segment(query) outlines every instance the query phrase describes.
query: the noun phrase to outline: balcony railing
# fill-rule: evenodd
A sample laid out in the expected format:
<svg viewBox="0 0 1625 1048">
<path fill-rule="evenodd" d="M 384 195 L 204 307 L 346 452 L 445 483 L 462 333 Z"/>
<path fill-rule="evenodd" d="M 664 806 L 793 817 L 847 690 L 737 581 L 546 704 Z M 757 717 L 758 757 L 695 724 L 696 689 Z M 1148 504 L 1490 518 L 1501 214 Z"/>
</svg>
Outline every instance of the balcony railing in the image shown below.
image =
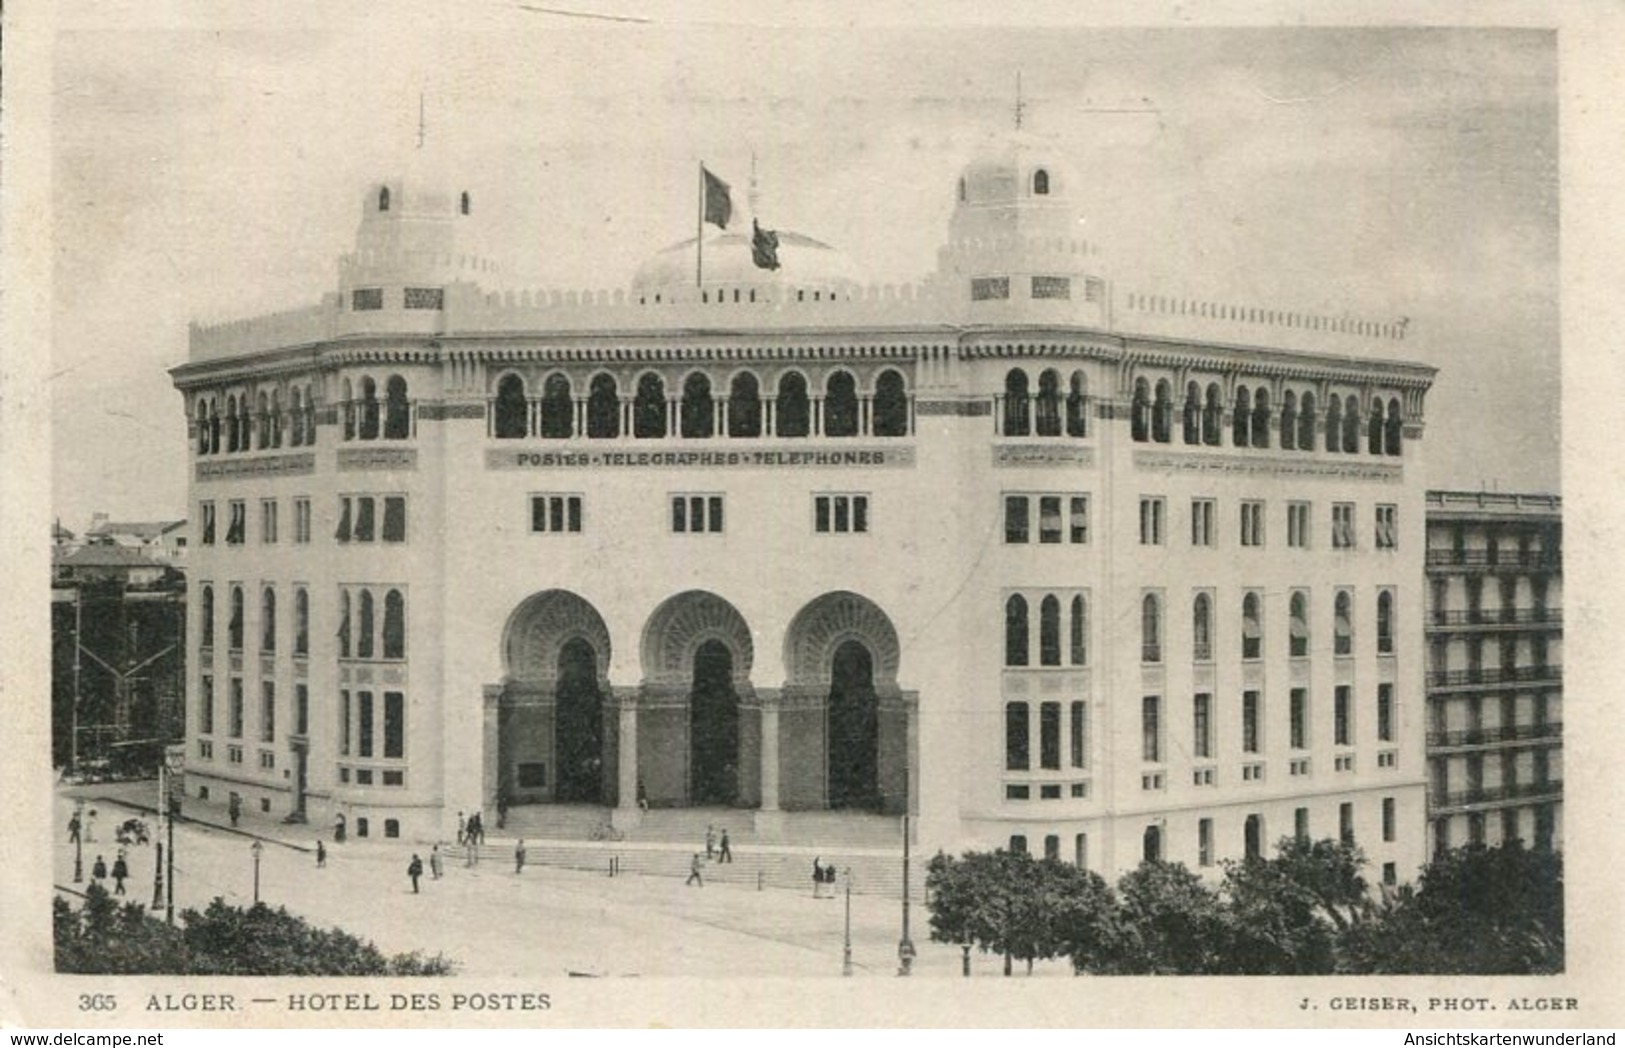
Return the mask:
<svg viewBox="0 0 1625 1048">
<path fill-rule="evenodd" d="M 1499 786 L 1472 788 L 1466 790 L 1432 795 L 1432 807 L 1437 810 L 1534 798 L 1556 798 L 1562 796 L 1563 786 L 1561 779 L 1556 781 L 1504 784 Z"/>
<path fill-rule="evenodd" d="M 1548 722 L 1543 724 L 1512 725 L 1488 728 L 1433 731 L 1428 733 L 1428 746 L 1433 747 L 1457 747 L 1495 744 L 1499 743 L 1561 738 L 1562 722 Z"/>
<path fill-rule="evenodd" d="M 1562 670 L 1561 666 L 1522 666 L 1510 668 L 1489 668 L 1439 671 L 1430 671 L 1428 675 L 1428 687 L 1434 687 L 1549 682 L 1560 682 Z"/>
<path fill-rule="evenodd" d="M 1560 551 L 1544 550 L 1533 550 L 1526 552 L 1515 550 L 1499 551 L 1492 557 L 1488 550 L 1447 550 L 1431 549 L 1426 552 L 1426 566 L 1434 567 L 1487 568 L 1493 570 L 1514 570 L 1534 568 L 1558 569 L 1561 564 Z"/>
<path fill-rule="evenodd" d="M 1561 626 L 1563 619 L 1562 608 L 1515 608 L 1511 609 L 1435 609 L 1430 613 L 1429 624 L 1434 626 L 1550 625 Z"/>
</svg>

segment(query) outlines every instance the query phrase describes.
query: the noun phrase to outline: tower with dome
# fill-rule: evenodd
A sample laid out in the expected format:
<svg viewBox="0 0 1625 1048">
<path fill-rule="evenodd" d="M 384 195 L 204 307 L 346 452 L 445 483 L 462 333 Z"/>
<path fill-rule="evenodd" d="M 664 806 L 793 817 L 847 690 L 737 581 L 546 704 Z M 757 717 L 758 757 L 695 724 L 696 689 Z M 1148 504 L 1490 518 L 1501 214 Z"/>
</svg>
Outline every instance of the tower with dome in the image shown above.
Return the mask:
<svg viewBox="0 0 1625 1048">
<path fill-rule="evenodd" d="M 933 273 L 917 285 L 876 285 L 836 247 L 796 230 L 778 229 L 778 270 L 760 268 L 743 227 L 707 228 L 699 280 L 693 239 L 652 251 L 624 289 L 510 289 L 482 251 L 480 192 L 444 175 L 411 173 L 365 186 L 355 248 L 318 304 L 191 330 L 189 361 L 174 369 L 192 442 L 187 789 L 197 801 L 327 824 L 342 816 L 353 840 L 451 838 L 459 812 L 504 810 L 513 835 L 589 845 L 604 827 L 684 856 L 695 827 L 717 822 L 763 853 L 815 842 L 893 848 L 905 814 L 917 848 L 1022 847 L 1114 876 L 1148 857 L 1183 861 L 1206 875 L 1291 833 L 1355 838 L 1387 875 L 1421 865 L 1425 792 L 1422 647 L 1423 404 L 1433 370 L 1391 359 L 1405 324 L 1121 285 L 1087 224 L 1092 202 L 1059 145 L 1020 130 L 995 142 L 940 191 L 955 201 Z"/>
</svg>

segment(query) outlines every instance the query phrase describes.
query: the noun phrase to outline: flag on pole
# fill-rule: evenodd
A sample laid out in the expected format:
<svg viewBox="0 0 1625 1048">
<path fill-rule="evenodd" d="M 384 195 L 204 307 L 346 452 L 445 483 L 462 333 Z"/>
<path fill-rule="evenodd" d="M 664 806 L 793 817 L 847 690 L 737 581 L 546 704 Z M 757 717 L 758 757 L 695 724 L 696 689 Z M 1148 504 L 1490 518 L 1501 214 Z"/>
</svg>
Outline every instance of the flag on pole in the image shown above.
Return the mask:
<svg viewBox="0 0 1625 1048">
<path fill-rule="evenodd" d="M 752 245 L 753 261 L 757 268 L 777 271 L 780 267 L 777 255 L 779 240 L 776 231 L 762 229 L 753 217 L 753 234 Z"/>
<path fill-rule="evenodd" d="M 701 170 L 703 185 L 703 222 L 709 222 L 725 230 L 731 217 L 732 206 L 729 186 L 702 165 Z"/>
</svg>

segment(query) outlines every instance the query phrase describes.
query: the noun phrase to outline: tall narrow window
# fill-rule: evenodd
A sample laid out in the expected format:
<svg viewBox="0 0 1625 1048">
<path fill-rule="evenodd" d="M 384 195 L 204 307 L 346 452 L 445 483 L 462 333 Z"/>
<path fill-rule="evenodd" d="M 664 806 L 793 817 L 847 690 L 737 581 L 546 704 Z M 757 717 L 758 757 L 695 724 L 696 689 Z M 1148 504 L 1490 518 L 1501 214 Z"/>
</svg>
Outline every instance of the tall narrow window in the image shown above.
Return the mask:
<svg viewBox="0 0 1625 1048">
<path fill-rule="evenodd" d="M 274 653 L 276 649 L 277 633 L 276 598 L 274 587 L 266 587 L 262 593 L 261 625 L 262 629 L 261 650 L 265 653 Z"/>
<path fill-rule="evenodd" d="M 1069 539 L 1072 544 L 1083 544 L 1089 541 L 1089 501 L 1087 496 L 1074 495 L 1069 498 Z"/>
<path fill-rule="evenodd" d="M 1378 684 L 1376 717 L 1378 742 L 1390 743 L 1394 741 L 1394 686 L 1390 683 Z"/>
<path fill-rule="evenodd" d="M 340 621 L 338 633 L 339 653 L 341 658 L 349 658 L 351 654 L 351 638 L 352 634 L 351 617 L 351 598 L 348 590 L 340 590 Z"/>
<path fill-rule="evenodd" d="M 1041 544 L 1059 544 L 1062 540 L 1062 519 L 1061 512 L 1062 500 L 1061 496 L 1041 496 L 1039 500 L 1039 536 Z"/>
<path fill-rule="evenodd" d="M 1387 455 L 1396 456 L 1402 454 L 1403 436 L 1403 424 L 1400 403 L 1396 397 L 1389 400 L 1385 434 L 1384 450 Z"/>
<path fill-rule="evenodd" d="M 1151 425 L 1151 396 L 1149 382 L 1141 377 L 1135 383 L 1131 405 L 1131 437 L 1134 442 L 1145 442 L 1150 439 Z"/>
<path fill-rule="evenodd" d="M 691 439 L 712 437 L 715 432 L 715 408 L 709 379 L 704 373 L 696 372 L 689 375 L 684 381 L 679 423 L 681 436 Z"/>
<path fill-rule="evenodd" d="M 404 496 L 388 496 L 383 499 L 384 511 L 381 538 L 384 542 L 400 543 L 406 541 L 406 500 Z"/>
<path fill-rule="evenodd" d="M 1015 771 L 1024 771 L 1030 768 L 1029 749 L 1029 713 L 1028 704 L 1024 702 L 1008 702 L 1005 707 L 1006 717 L 1006 770 Z"/>
<path fill-rule="evenodd" d="M 1040 706 L 1040 768 L 1048 770 L 1059 770 L 1061 766 L 1061 706 L 1059 702 L 1043 702 Z"/>
<path fill-rule="evenodd" d="M 1259 387 L 1254 393 L 1254 406 L 1250 429 L 1252 446 L 1256 448 L 1270 448 L 1270 406 L 1268 390 Z"/>
<path fill-rule="evenodd" d="M 1309 811 L 1308 807 L 1299 807 L 1294 809 L 1294 835 L 1297 842 L 1301 844 L 1307 844 L 1310 838 Z"/>
<path fill-rule="evenodd" d="M 903 437 L 909 434 L 909 407 L 905 380 L 898 371 L 889 369 L 880 374 L 876 382 L 872 406 L 872 430 L 875 437 Z"/>
<path fill-rule="evenodd" d="M 1334 615 L 1334 654 L 1341 656 L 1351 655 L 1353 650 L 1352 611 L 1352 597 L 1347 590 L 1339 590 L 1335 598 Z"/>
<path fill-rule="evenodd" d="M 373 440 L 378 438 L 380 426 L 380 408 L 375 381 L 369 377 L 361 379 L 360 388 L 359 420 L 358 431 L 359 438 L 363 440 Z"/>
<path fill-rule="evenodd" d="M 1306 688 L 1292 688 L 1290 693 L 1289 726 L 1290 746 L 1295 749 L 1306 749 L 1308 744 L 1308 693 Z"/>
<path fill-rule="evenodd" d="M 1083 768 L 1087 766 L 1087 735 L 1086 706 L 1084 702 L 1075 701 L 1070 704 L 1070 746 L 1071 768 Z"/>
<path fill-rule="evenodd" d="M 1152 437 L 1156 442 L 1168 443 L 1172 440 L 1173 417 L 1173 407 L 1170 384 L 1165 380 L 1157 382 L 1152 409 Z"/>
<path fill-rule="evenodd" d="M 1022 544 L 1029 542 L 1030 516 L 1030 499 L 1026 496 L 1006 496 L 1004 500 L 1004 519 L 1005 543 Z"/>
<path fill-rule="evenodd" d="M 1261 859 L 1263 855 L 1263 849 L 1264 829 L 1262 816 L 1255 814 L 1247 815 L 1244 825 L 1244 856 L 1246 860 L 1253 861 Z"/>
<path fill-rule="evenodd" d="M 355 542 L 373 542 L 375 537 L 375 498 L 368 496 L 356 498 L 356 514 L 352 537 Z"/>
<path fill-rule="evenodd" d="M 1254 689 L 1243 692 L 1242 713 L 1242 752 L 1249 754 L 1257 754 L 1261 749 L 1260 740 L 1261 700 L 1260 693 Z"/>
<path fill-rule="evenodd" d="M 1160 696 L 1147 696 L 1142 698 L 1142 760 L 1149 762 L 1161 762 L 1162 756 L 1160 713 Z"/>
<path fill-rule="evenodd" d="M 214 647 L 215 637 L 215 610 L 214 591 L 212 586 L 206 584 L 201 588 L 199 613 L 200 623 L 200 647 L 206 649 Z"/>
<path fill-rule="evenodd" d="M 1298 419 L 1298 448 L 1307 451 L 1315 451 L 1315 444 L 1317 421 L 1316 405 L 1313 393 L 1306 392 L 1301 400 Z"/>
<path fill-rule="evenodd" d="M 1074 371 L 1070 377 L 1067 401 L 1067 435 L 1073 437 L 1083 437 L 1087 435 L 1087 379 L 1082 371 Z"/>
<path fill-rule="evenodd" d="M 1044 666 L 1059 666 L 1061 662 L 1061 638 L 1060 605 L 1058 599 L 1052 594 L 1044 597 L 1041 603 L 1040 616 L 1040 664 Z"/>
<path fill-rule="evenodd" d="M 613 376 L 601 373 L 593 377 L 590 384 L 590 393 L 587 408 L 587 437 L 602 439 L 618 437 L 620 430 L 620 404 L 616 381 Z"/>
<path fill-rule="evenodd" d="M 499 381 L 494 408 L 494 436 L 499 439 L 518 439 L 528 435 L 528 406 L 523 379 L 514 374 L 507 374 Z"/>
<path fill-rule="evenodd" d="M 1163 497 L 1142 497 L 1139 504 L 1140 512 L 1140 544 L 1160 546 L 1164 541 L 1164 525 L 1166 501 Z"/>
<path fill-rule="evenodd" d="M 574 403 L 569 379 L 561 374 L 554 374 L 547 377 L 543 385 L 543 393 L 540 404 L 540 437 L 551 439 L 564 439 L 570 437 L 574 430 Z"/>
<path fill-rule="evenodd" d="M 1028 644 L 1029 640 L 1028 607 L 1025 598 L 1018 594 L 1010 596 L 1006 604 L 1005 666 L 1020 667 L 1028 665 Z"/>
<path fill-rule="evenodd" d="M 404 757 L 404 721 L 405 713 L 403 692 L 384 692 L 384 734 L 383 757 L 387 759 L 397 759 Z"/>
<path fill-rule="evenodd" d="M 1211 597 L 1206 593 L 1198 593 L 1193 600 L 1193 659 L 1198 662 L 1208 662 L 1212 660 L 1212 620 Z"/>
<path fill-rule="evenodd" d="M 1388 797 L 1382 799 L 1382 841 L 1391 843 L 1396 840 L 1397 832 L 1396 802 L 1394 798 Z M 1515 832 L 1512 836 L 1516 836 Z"/>
<path fill-rule="evenodd" d="M 294 655 L 305 656 L 309 654 L 309 602 L 307 590 L 301 587 L 295 590 L 295 622 Z"/>
<path fill-rule="evenodd" d="M 275 683 L 271 681 L 262 681 L 262 695 L 260 733 L 259 741 L 266 743 L 274 743 L 276 738 L 276 716 Z"/>
<path fill-rule="evenodd" d="M 1037 436 L 1059 436 L 1062 431 L 1062 422 L 1060 409 L 1060 381 L 1058 373 L 1053 369 L 1046 369 L 1040 374 L 1038 394 L 1035 399 L 1035 427 Z"/>
<path fill-rule="evenodd" d="M 215 700 L 214 695 L 214 677 L 209 674 L 202 674 L 200 683 L 199 700 L 198 730 L 200 734 L 209 735 L 214 733 Z"/>
<path fill-rule="evenodd" d="M 1212 759 L 1212 702 L 1210 693 L 1199 693 L 1194 696 L 1193 707 L 1193 756 L 1200 759 Z"/>
<path fill-rule="evenodd" d="M 1257 593 L 1248 593 L 1244 596 L 1242 610 L 1242 657 L 1249 660 L 1261 658 L 1262 634 L 1260 601 Z"/>
<path fill-rule="evenodd" d="M 387 592 L 385 599 L 383 627 L 383 658 L 388 659 L 400 659 L 405 657 L 404 599 L 400 591 L 392 589 Z"/>
<path fill-rule="evenodd" d="M 1209 818 L 1201 818 L 1198 822 L 1198 866 L 1207 867 L 1213 865 L 1214 860 L 1213 851 L 1213 820 Z"/>
<path fill-rule="evenodd" d="M 667 406 L 664 383 L 659 374 L 647 373 L 639 378 L 633 408 L 633 437 L 643 439 L 665 438 L 667 431 Z"/>
<path fill-rule="evenodd" d="M 357 658 L 370 659 L 374 654 L 375 604 L 371 591 L 363 589 L 359 592 L 358 605 L 358 618 L 356 644 Z"/>
<path fill-rule="evenodd" d="M 1360 420 L 1360 409 L 1355 395 L 1350 395 L 1345 399 L 1343 423 L 1343 445 L 1342 450 L 1346 453 L 1354 453 L 1358 451 Z"/>
<path fill-rule="evenodd" d="M 1383 590 L 1379 592 L 1377 603 L 1377 648 L 1379 654 L 1394 654 L 1393 620 L 1393 593 L 1389 590 Z"/>
<path fill-rule="evenodd" d="M 370 691 L 360 691 L 358 695 L 359 714 L 358 719 L 358 756 L 365 758 L 374 757 L 374 694 Z"/>
<path fill-rule="evenodd" d="M 1354 810 L 1352 802 L 1344 802 L 1339 805 L 1339 827 L 1340 839 L 1343 844 L 1350 845 L 1355 844 Z"/>
<path fill-rule="evenodd" d="M 810 433 L 810 405 L 805 377 L 795 372 L 789 372 L 781 377 L 778 386 L 774 423 L 775 435 L 781 437 L 806 438 Z"/>
<path fill-rule="evenodd" d="M 1341 452 L 1341 399 L 1335 394 L 1329 398 L 1326 418 L 1325 449 L 1329 452 Z"/>
<path fill-rule="evenodd" d="M 1292 594 L 1290 602 L 1290 625 L 1289 650 L 1292 657 L 1306 657 L 1309 653 L 1309 621 L 1307 607 L 1307 597 L 1301 590 Z"/>
<path fill-rule="evenodd" d="M 1030 431 L 1030 411 L 1028 378 L 1023 370 L 1016 368 L 1011 370 L 1006 374 L 1004 401 L 1003 435 L 1007 437 L 1028 436 Z"/>
<path fill-rule="evenodd" d="M 1083 595 L 1074 595 L 1071 604 L 1070 635 L 1070 664 L 1076 666 L 1087 665 L 1088 624 L 1087 604 Z"/>
<path fill-rule="evenodd" d="M 1223 409 L 1220 388 L 1215 382 L 1207 387 L 1205 404 L 1203 414 L 1203 444 L 1209 446 L 1219 446 L 1221 442 Z"/>
<path fill-rule="evenodd" d="M 1334 744 L 1340 746 L 1352 745 L 1353 728 L 1352 724 L 1351 689 L 1349 685 L 1336 685 L 1334 693 Z"/>
<path fill-rule="evenodd" d="M 238 586 L 233 586 L 230 591 L 230 616 L 228 624 L 228 644 L 231 651 L 239 651 L 243 649 L 244 610 L 244 597 L 243 590 Z"/>
<path fill-rule="evenodd" d="M 1047 195 L 1050 191 L 1050 178 L 1048 172 L 1044 169 L 1038 169 L 1033 176 L 1033 191 L 1034 195 Z"/>
<path fill-rule="evenodd" d="M 1201 400 L 1199 386 L 1194 382 L 1188 384 L 1182 415 L 1182 430 L 1183 442 L 1187 445 L 1196 445 L 1201 443 Z"/>
<path fill-rule="evenodd" d="M 1373 455 L 1379 455 L 1383 453 L 1383 448 L 1385 431 L 1382 400 L 1374 398 L 1370 410 L 1368 426 L 1367 453 Z"/>
<path fill-rule="evenodd" d="M 411 409 L 407 393 L 407 383 L 400 375 L 390 376 L 386 383 L 386 395 L 384 436 L 388 439 L 407 439 L 411 434 Z"/>
<path fill-rule="evenodd" d="M 1238 386 L 1235 398 L 1232 421 L 1232 445 L 1237 448 L 1251 447 L 1251 428 L 1252 414 L 1250 393 L 1246 386 Z"/>
<path fill-rule="evenodd" d="M 1142 600 L 1142 662 L 1155 663 L 1161 662 L 1162 655 L 1161 634 L 1161 611 L 1159 599 L 1155 594 L 1146 594 Z"/>
<path fill-rule="evenodd" d="M 1296 394 L 1289 390 L 1284 393 L 1280 417 L 1280 446 L 1285 450 L 1294 450 L 1297 445 L 1297 403 Z"/>
</svg>

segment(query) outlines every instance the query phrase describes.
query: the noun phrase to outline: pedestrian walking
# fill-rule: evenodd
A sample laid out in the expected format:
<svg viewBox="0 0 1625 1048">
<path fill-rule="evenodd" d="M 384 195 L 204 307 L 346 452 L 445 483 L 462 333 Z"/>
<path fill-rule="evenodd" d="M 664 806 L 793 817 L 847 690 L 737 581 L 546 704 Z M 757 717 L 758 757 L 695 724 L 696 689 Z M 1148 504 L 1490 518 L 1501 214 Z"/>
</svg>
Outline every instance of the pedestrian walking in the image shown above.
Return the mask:
<svg viewBox="0 0 1625 1048">
<path fill-rule="evenodd" d="M 702 859 L 700 853 L 697 852 L 693 854 L 691 865 L 691 872 L 684 886 L 697 884 L 703 888 Z"/>
<path fill-rule="evenodd" d="M 317 839 L 315 852 L 316 856 L 316 864 L 317 868 L 325 868 L 326 862 L 326 852 L 324 844 L 320 839 Z"/>
<path fill-rule="evenodd" d="M 526 855 L 525 843 L 523 839 L 519 839 L 515 848 L 515 874 L 521 873 L 525 865 Z"/>
<path fill-rule="evenodd" d="M 477 811 L 470 816 L 467 828 L 468 841 L 470 845 L 478 846 L 484 843 L 484 834 L 481 813 Z"/>
<path fill-rule="evenodd" d="M 125 895 L 125 880 L 129 875 L 129 869 L 124 855 L 120 854 L 116 859 L 112 867 L 112 876 L 115 884 L 114 895 Z"/>
<path fill-rule="evenodd" d="M 108 869 L 106 863 L 101 855 L 97 855 L 92 868 L 92 876 L 94 881 L 99 882 L 107 877 L 108 873 Z"/>
<path fill-rule="evenodd" d="M 708 824 L 705 839 L 705 856 L 708 861 L 714 859 L 715 851 L 716 837 L 714 827 Z"/>
<path fill-rule="evenodd" d="M 407 869 L 407 872 L 411 880 L 413 893 L 419 893 L 419 880 L 423 871 L 423 865 L 419 856 L 414 853 Z"/>
<path fill-rule="evenodd" d="M 69 843 L 79 843 L 81 840 L 81 835 L 82 823 L 79 815 L 76 811 L 70 818 L 68 823 Z"/>
<path fill-rule="evenodd" d="M 729 834 L 726 828 L 723 828 L 720 835 L 718 859 L 718 863 L 732 863 L 732 858 Z"/>
<path fill-rule="evenodd" d="M 459 846 L 463 846 L 466 842 L 466 833 L 467 821 L 464 813 L 460 810 L 457 815 L 457 835 L 456 839 Z"/>
<path fill-rule="evenodd" d="M 822 886 L 824 882 L 824 872 L 821 862 L 821 857 L 815 857 L 813 865 L 812 877 L 814 886 L 813 897 L 816 899 L 822 897 Z"/>
<path fill-rule="evenodd" d="M 437 843 L 432 847 L 429 864 L 432 879 L 436 880 L 441 879 L 443 872 L 443 863 L 442 854 Z"/>
</svg>

